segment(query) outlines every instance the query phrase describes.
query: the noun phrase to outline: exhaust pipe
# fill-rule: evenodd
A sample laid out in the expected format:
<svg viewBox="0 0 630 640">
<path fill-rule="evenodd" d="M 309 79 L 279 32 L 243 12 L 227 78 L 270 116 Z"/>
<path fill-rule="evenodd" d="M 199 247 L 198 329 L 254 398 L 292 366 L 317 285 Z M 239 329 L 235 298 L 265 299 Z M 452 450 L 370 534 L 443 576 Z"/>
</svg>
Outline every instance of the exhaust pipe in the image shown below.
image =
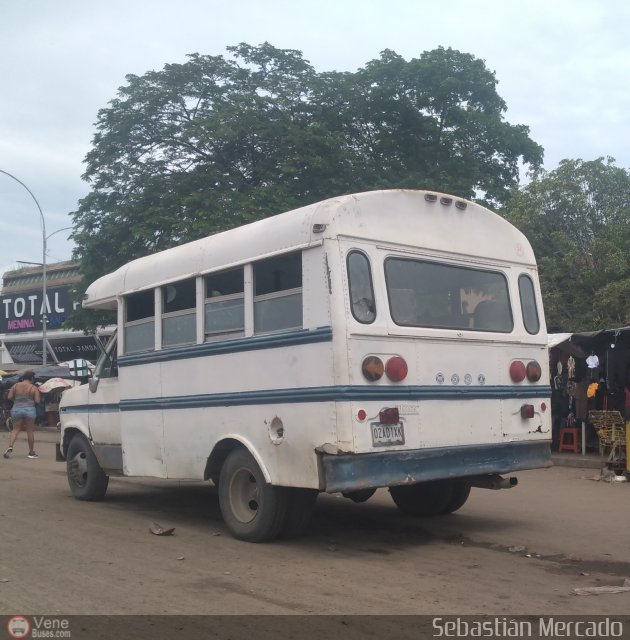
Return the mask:
<svg viewBox="0 0 630 640">
<path fill-rule="evenodd" d="M 467 480 L 471 487 L 483 488 L 495 490 L 504 489 L 510 489 L 518 485 L 518 479 L 515 477 L 504 478 L 497 474 L 491 474 L 493 475 L 477 476 L 473 476 Z"/>
</svg>

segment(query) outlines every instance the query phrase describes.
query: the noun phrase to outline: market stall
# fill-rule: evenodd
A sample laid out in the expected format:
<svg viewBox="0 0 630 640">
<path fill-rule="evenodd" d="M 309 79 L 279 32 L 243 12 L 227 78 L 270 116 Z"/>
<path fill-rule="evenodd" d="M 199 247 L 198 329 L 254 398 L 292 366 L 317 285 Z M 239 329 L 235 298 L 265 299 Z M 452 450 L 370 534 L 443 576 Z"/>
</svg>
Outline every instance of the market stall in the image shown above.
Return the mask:
<svg viewBox="0 0 630 640">
<path fill-rule="evenodd" d="M 568 448 L 575 453 L 586 454 L 589 450 L 610 456 L 611 447 L 613 451 L 611 459 L 606 461 L 617 467 L 622 464 L 627 468 L 627 436 L 626 421 L 630 419 L 630 327 L 591 332 L 556 334 L 549 334 L 550 378 L 552 390 L 553 447 L 561 452 Z M 577 442 L 567 445 L 564 438 L 567 430 L 579 430 L 581 436 Z"/>
</svg>

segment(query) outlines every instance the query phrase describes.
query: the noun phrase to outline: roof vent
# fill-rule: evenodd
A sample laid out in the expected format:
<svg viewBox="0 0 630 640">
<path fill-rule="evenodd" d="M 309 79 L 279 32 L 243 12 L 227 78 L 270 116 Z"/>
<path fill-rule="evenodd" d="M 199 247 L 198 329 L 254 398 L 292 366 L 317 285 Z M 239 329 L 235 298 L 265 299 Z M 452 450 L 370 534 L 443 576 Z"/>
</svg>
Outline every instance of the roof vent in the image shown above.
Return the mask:
<svg viewBox="0 0 630 640">
<path fill-rule="evenodd" d="M 435 202 L 437 201 L 437 197 L 435 194 L 427 193 L 426 193 L 424 197 L 427 202 Z"/>
<path fill-rule="evenodd" d="M 452 198 L 448 197 L 441 197 L 440 199 L 440 203 L 447 206 L 452 204 L 453 200 Z"/>
</svg>

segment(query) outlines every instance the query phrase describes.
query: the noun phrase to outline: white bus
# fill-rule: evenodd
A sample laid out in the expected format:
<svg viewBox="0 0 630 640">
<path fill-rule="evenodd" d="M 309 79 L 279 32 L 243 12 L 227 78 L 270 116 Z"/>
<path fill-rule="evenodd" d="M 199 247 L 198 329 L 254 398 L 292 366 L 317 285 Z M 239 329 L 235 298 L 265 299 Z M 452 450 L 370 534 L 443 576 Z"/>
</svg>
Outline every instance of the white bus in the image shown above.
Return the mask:
<svg viewBox="0 0 630 640">
<path fill-rule="evenodd" d="M 504 219 L 477 204 L 442 194 L 410 189 L 343 195 L 132 261 L 93 283 L 85 292 L 84 307 L 117 310 L 118 331 L 100 359 L 90 384 L 65 391 L 60 408 L 62 430 L 58 456 L 65 460 L 72 494 L 80 500 L 103 499 L 110 475 L 209 480 L 217 486 L 222 517 L 233 536 L 252 542 L 303 532 L 319 492 L 340 493 L 359 502 L 368 499 L 377 488 L 388 488 L 396 505 L 407 514 L 426 516 L 453 512 L 465 503 L 471 486 L 493 488 L 511 487 L 516 480 L 498 474 L 550 466 L 550 394 L 546 332 L 534 254 L 526 238 Z"/>
</svg>

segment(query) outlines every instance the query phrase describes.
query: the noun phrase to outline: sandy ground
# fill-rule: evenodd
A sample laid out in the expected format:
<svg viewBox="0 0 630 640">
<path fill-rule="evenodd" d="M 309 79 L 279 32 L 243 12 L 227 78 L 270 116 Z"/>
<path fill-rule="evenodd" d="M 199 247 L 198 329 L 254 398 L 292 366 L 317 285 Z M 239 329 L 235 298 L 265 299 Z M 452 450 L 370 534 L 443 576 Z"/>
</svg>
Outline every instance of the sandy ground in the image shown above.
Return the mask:
<svg viewBox="0 0 630 640">
<path fill-rule="evenodd" d="M 619 586 L 630 573 L 630 483 L 593 482 L 596 470 L 560 467 L 519 473 L 519 487 L 505 491 L 474 490 L 467 504 L 456 514 L 434 518 L 407 518 L 399 513 L 385 490 L 359 505 L 337 496 L 320 496 L 309 536 L 295 540 L 255 545 L 231 539 L 221 520 L 215 488 L 202 483 L 184 483 L 147 479 L 112 478 L 106 499 L 99 503 L 78 502 L 71 497 L 65 475 L 65 464 L 54 461 L 55 432 L 36 432 L 39 460 L 27 460 L 23 434 L 11 459 L 0 458 L 0 529 L 3 545 L 0 561 L 0 614 L 27 613 L 64 614 L 471 614 L 627 614 L 630 610 L 630 592 L 593 596 L 575 596 L 574 587 Z M 158 537 L 148 531 L 153 521 L 176 530 L 172 537 Z M 0 435 L 0 446 L 6 449 L 8 434 Z"/>
</svg>

